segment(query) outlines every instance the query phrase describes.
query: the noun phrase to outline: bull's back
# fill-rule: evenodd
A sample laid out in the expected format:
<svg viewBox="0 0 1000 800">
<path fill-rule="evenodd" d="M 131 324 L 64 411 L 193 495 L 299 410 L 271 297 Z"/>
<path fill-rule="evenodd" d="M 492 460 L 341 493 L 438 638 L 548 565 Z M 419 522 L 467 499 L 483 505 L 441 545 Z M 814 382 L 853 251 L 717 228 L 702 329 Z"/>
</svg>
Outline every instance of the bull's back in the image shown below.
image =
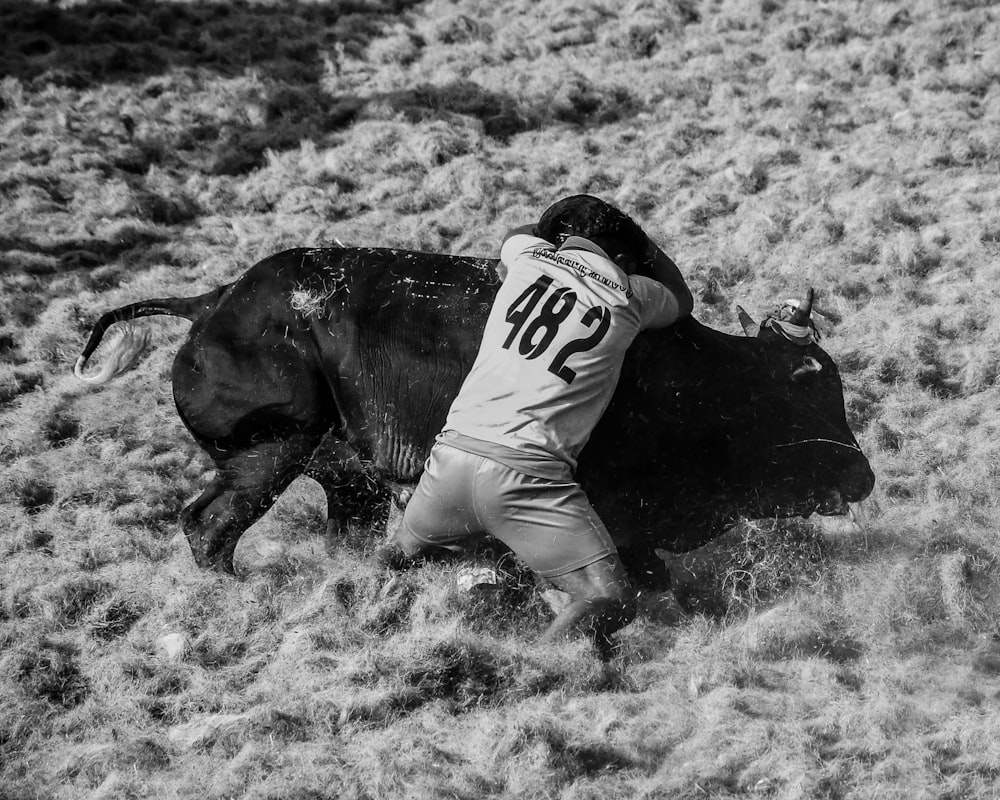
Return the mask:
<svg viewBox="0 0 1000 800">
<path fill-rule="evenodd" d="M 494 261 L 381 248 L 314 251 L 314 269 L 295 285 L 295 304 L 309 320 L 325 375 L 342 421 L 344 437 L 382 473 L 402 481 L 415 478 L 419 473 L 435 435 L 440 431 L 448 410 L 476 356 L 482 332 L 498 284 Z"/>
</svg>

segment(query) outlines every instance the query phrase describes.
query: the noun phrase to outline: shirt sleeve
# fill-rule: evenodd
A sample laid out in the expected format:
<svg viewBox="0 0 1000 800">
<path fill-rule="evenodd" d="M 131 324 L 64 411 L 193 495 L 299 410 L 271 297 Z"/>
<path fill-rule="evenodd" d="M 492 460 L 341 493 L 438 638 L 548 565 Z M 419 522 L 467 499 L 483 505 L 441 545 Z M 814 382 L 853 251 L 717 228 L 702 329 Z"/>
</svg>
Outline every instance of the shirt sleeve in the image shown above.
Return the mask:
<svg viewBox="0 0 1000 800">
<path fill-rule="evenodd" d="M 679 302 L 673 293 L 665 286 L 657 281 L 644 276 L 633 275 L 629 277 L 630 286 L 640 306 L 640 330 L 666 327 L 676 322 L 680 315 Z"/>
<path fill-rule="evenodd" d="M 554 250 L 554 246 L 544 239 L 528 234 L 516 234 L 507 238 L 501 246 L 500 259 L 509 271 L 519 259 L 530 254 L 537 249 Z"/>
</svg>

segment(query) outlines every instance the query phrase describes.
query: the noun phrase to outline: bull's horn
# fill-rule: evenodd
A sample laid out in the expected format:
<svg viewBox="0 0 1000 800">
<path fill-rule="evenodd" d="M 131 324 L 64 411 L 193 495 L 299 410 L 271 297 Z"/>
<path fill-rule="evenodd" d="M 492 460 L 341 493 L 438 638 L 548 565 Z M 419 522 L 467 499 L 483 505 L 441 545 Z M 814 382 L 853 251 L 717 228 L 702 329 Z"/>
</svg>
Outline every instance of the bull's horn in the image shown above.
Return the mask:
<svg viewBox="0 0 1000 800">
<path fill-rule="evenodd" d="M 810 287 L 807 291 L 804 301 L 800 302 L 790 318 L 789 322 L 796 325 L 803 326 L 807 325 L 809 321 L 814 298 L 814 290 Z"/>
<path fill-rule="evenodd" d="M 746 336 L 751 337 L 756 337 L 760 331 L 760 325 L 753 320 L 752 318 L 741 306 L 737 305 L 736 307 L 739 320 Z"/>
</svg>

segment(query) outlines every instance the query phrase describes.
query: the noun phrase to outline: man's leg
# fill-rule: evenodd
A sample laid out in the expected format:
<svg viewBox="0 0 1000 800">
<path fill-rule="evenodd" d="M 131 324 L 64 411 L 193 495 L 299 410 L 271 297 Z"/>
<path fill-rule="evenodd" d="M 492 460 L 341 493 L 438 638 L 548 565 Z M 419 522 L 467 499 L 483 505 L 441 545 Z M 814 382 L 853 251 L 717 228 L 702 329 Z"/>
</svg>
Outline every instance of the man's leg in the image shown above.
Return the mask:
<svg viewBox="0 0 1000 800">
<path fill-rule="evenodd" d="M 636 598 L 610 536 L 580 486 L 570 476 L 565 480 L 546 480 L 525 475 L 499 464 L 493 464 L 489 482 L 483 481 L 478 498 L 487 531 L 505 543 L 533 570 L 570 596 L 570 603 L 559 612 L 542 638 L 551 640 L 580 631 L 590 632 L 602 653 L 608 653 L 611 635 L 633 619 L 636 612 Z M 488 498 L 481 490 L 489 486 L 494 492 Z"/>
<path fill-rule="evenodd" d="M 394 528 L 387 530 L 387 543 L 377 550 L 376 557 L 384 566 L 394 569 L 405 569 L 417 558 L 427 555 L 452 553 L 461 549 L 461 541 L 482 533 L 473 508 L 472 488 L 475 463 L 479 458 L 450 447 L 437 445 L 433 448 L 425 469 Z"/>
<path fill-rule="evenodd" d="M 610 652 L 611 635 L 634 619 L 636 612 L 636 597 L 617 555 L 612 554 L 584 567 L 562 575 L 548 578 L 558 589 L 569 594 L 571 598 L 570 602 L 558 615 L 543 635 L 543 640 L 556 640 L 580 631 L 591 633 L 597 646 L 602 653 Z"/>
</svg>

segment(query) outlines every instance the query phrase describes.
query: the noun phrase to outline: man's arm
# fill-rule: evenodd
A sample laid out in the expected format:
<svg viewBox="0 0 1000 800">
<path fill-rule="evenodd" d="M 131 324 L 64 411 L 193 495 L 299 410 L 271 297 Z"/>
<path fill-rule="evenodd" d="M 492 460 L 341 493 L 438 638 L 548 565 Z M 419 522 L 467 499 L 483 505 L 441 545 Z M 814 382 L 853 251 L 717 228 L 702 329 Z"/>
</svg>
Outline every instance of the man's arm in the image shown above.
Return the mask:
<svg viewBox="0 0 1000 800">
<path fill-rule="evenodd" d="M 536 236 L 534 223 L 516 227 L 508 231 L 502 240 L 501 251 L 505 242 L 513 236 L 520 235 L 527 235 Z M 496 267 L 497 274 L 502 282 L 507 276 L 507 267 L 502 260 L 498 260 Z"/>
<path fill-rule="evenodd" d="M 678 267 L 663 251 L 650 240 L 647 255 L 648 262 L 650 266 L 651 277 L 664 285 L 676 297 L 679 307 L 679 319 L 689 315 L 693 308 L 693 297 Z"/>
<path fill-rule="evenodd" d="M 531 223 L 515 227 L 507 232 L 503 239 L 504 242 L 513 236 L 518 235 L 528 235 L 535 236 L 539 235 L 535 231 L 535 223 Z"/>
</svg>

